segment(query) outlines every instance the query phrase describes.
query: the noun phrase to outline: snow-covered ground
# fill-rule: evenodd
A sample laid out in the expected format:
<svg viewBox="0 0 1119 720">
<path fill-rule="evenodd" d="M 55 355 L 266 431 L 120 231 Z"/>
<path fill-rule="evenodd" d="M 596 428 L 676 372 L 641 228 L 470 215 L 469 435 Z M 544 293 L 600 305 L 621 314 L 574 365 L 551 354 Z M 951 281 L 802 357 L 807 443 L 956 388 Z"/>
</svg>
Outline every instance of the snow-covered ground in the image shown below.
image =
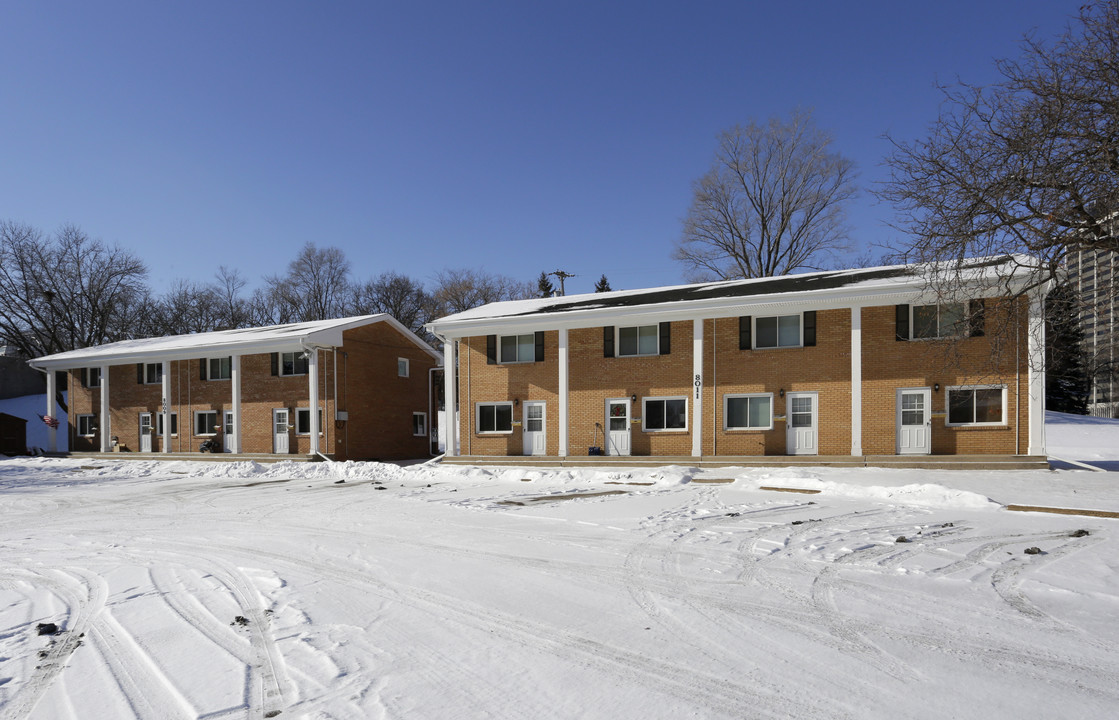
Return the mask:
<svg viewBox="0 0 1119 720">
<path fill-rule="evenodd" d="M 430 465 L 209 463 L 22 458 L 0 461 L 0 718 L 827 718 L 1112 718 L 1119 706 L 1119 519 L 1007 512 L 1008 503 L 1119 510 L 1114 473 L 800 469 L 580 471 L 455 469 Z M 1066 422 L 1054 414 L 1049 429 L 1054 455 L 1091 447 L 1094 459 L 1119 460 L 1119 424 Z M 763 491 L 760 486 L 819 489 L 819 495 Z M 38 623 L 56 623 L 59 634 L 37 635 Z M 734 477 L 733 484 L 703 484 L 705 476 Z"/>
</svg>

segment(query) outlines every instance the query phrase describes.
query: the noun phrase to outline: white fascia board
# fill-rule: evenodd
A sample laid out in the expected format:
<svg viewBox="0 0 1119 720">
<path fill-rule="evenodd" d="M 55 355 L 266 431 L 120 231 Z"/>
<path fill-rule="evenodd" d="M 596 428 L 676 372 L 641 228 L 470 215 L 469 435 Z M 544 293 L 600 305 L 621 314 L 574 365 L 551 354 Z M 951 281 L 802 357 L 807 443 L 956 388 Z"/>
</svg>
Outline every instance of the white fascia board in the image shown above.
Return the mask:
<svg viewBox="0 0 1119 720">
<path fill-rule="evenodd" d="M 297 337 L 281 342 L 209 345 L 186 348 L 124 352 L 94 352 L 84 353 L 74 351 L 61 358 L 42 358 L 30 360 L 29 365 L 47 370 L 63 370 L 82 367 L 95 367 L 105 365 L 119 365 L 187 360 L 201 358 L 226 357 L 233 354 L 245 355 L 303 351 Z"/>
</svg>

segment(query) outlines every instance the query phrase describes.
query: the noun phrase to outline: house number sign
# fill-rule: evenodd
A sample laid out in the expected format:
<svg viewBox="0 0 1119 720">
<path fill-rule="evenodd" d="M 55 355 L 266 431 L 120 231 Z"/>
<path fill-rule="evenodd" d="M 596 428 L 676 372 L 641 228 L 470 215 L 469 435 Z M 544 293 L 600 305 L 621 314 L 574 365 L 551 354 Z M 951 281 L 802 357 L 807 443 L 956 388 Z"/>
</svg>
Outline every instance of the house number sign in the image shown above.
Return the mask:
<svg viewBox="0 0 1119 720">
<path fill-rule="evenodd" d="M 695 390 L 695 399 L 698 400 L 701 394 L 702 382 L 701 375 L 696 373 L 694 382 Z"/>
</svg>

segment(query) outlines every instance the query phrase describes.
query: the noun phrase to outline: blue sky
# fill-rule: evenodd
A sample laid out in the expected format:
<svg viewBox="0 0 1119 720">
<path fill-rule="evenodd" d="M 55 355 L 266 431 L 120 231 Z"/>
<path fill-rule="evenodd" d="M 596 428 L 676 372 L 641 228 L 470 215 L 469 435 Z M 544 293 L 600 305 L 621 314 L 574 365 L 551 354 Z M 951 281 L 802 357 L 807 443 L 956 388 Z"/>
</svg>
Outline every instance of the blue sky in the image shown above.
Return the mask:
<svg viewBox="0 0 1119 720">
<path fill-rule="evenodd" d="M 885 132 L 903 140 L 920 137 L 939 109 L 938 80 L 992 81 L 994 58 L 1017 56 L 1022 35 L 1034 28 L 1046 38 L 1061 30 L 1083 0 L 982 0 L 809 2 L 209 2 L 8 2 L 0 10 L 0 216 L 51 231 L 70 221 L 95 237 L 130 248 L 146 260 L 156 293 L 178 277 L 208 282 L 219 265 L 235 266 L 256 286 L 261 276 L 281 272 L 306 242 L 343 248 L 359 280 L 391 269 L 428 282 L 439 269 L 471 267 L 533 281 L 543 269 L 574 272 L 567 293 L 588 291 L 603 272 L 617 290 L 682 282 L 684 269 L 670 257 L 697 178 L 709 167 L 718 132 L 737 123 L 811 107 L 819 125 L 835 134 L 835 149 L 856 161 L 864 188 L 884 178 Z M 888 240 L 892 210 L 864 193 L 849 216 L 856 242 L 867 244 Z"/>
</svg>

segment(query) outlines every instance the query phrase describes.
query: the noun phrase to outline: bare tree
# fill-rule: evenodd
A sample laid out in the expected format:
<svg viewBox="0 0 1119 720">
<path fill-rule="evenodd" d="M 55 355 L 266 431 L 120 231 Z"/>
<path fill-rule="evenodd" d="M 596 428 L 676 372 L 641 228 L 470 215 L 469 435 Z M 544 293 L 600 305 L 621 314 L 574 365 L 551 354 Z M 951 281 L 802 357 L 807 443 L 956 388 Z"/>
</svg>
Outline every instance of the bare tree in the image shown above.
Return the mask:
<svg viewBox="0 0 1119 720">
<path fill-rule="evenodd" d="M 145 282 L 147 271 L 142 261 L 130 252 L 92 239 L 76 226 L 66 224 L 48 239 L 33 227 L 4 220 L 0 225 L 0 298 L 0 339 L 30 358 L 140 336 L 140 316 L 148 290 Z"/>
<path fill-rule="evenodd" d="M 241 292 L 248 283 L 238 270 L 220 266 L 215 276 L 215 282 L 213 289 L 221 308 L 221 326 L 227 328 L 242 328 L 248 326 L 248 312 L 247 301 L 242 297 Z"/>
<path fill-rule="evenodd" d="M 375 279 L 353 287 L 350 305 L 350 312 L 359 315 L 364 314 L 387 313 L 414 332 L 422 334 L 424 324 L 427 320 L 426 310 L 431 305 L 421 283 L 409 277 L 391 271 L 382 274 Z"/>
<path fill-rule="evenodd" d="M 673 257 L 683 263 L 692 280 L 747 278 L 786 274 L 798 269 L 820 267 L 829 256 L 848 247 L 844 205 L 856 195 L 854 162 L 831 150 L 832 137 L 816 126 L 810 114 L 796 111 L 787 122 L 775 117 L 763 125 L 753 121 L 721 133 L 712 168 L 694 183 L 694 197 Z"/>
<path fill-rule="evenodd" d="M 1119 0 L 1105 0 L 1082 6 L 1078 19 L 1052 44 L 1027 36 L 1020 59 L 995 62 L 1002 79 L 987 88 L 963 83 L 944 88 L 945 102 L 927 137 L 909 143 L 894 141 L 890 179 L 878 195 L 899 207 L 904 242 L 894 249 L 907 259 L 958 262 L 963 258 L 1021 253 L 1033 257 L 1025 265 L 1055 273 L 1069 245 L 1119 251 L 1119 237 L 1109 224 L 1119 205 Z"/>
<path fill-rule="evenodd" d="M 321 249 L 308 242 L 289 266 L 287 274 L 283 276 L 272 276 L 265 278 L 268 300 L 261 303 L 260 308 L 269 305 L 280 310 L 276 314 L 282 317 L 276 322 L 300 322 L 341 317 L 345 315 L 349 286 L 350 264 L 340 249 L 332 247 Z"/>
<path fill-rule="evenodd" d="M 430 316 L 433 318 L 460 312 L 492 302 L 538 297 L 539 290 L 535 283 L 518 281 L 505 276 L 493 275 L 474 269 L 458 269 L 456 270 L 443 270 L 437 274 L 435 290 L 431 294 L 432 309 Z"/>
</svg>

